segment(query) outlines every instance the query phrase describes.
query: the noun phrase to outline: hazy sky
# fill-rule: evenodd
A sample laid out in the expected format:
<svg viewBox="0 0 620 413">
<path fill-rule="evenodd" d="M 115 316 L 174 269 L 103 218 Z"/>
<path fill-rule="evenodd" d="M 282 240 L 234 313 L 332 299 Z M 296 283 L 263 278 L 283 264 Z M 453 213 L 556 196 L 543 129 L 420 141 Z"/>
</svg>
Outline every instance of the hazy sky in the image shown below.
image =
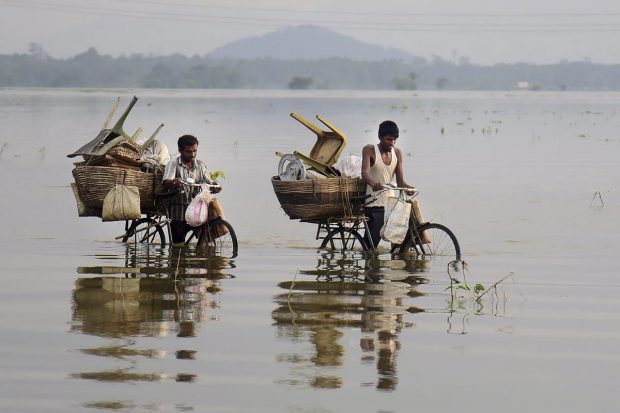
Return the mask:
<svg viewBox="0 0 620 413">
<path fill-rule="evenodd" d="M 485 64 L 521 61 L 540 63 L 589 58 L 594 62 L 620 63 L 620 0 L 386 0 L 382 1 L 346 0 L 220 0 L 216 1 L 178 0 L 0 0 L 0 54 L 26 52 L 30 42 L 40 43 L 53 57 L 70 57 L 93 46 L 102 54 L 170 54 L 203 55 L 233 40 L 266 33 L 289 25 L 312 24 L 323 26 L 366 42 L 399 48 L 420 56 L 438 55 L 447 59 L 470 58 L 472 62 Z"/>
</svg>

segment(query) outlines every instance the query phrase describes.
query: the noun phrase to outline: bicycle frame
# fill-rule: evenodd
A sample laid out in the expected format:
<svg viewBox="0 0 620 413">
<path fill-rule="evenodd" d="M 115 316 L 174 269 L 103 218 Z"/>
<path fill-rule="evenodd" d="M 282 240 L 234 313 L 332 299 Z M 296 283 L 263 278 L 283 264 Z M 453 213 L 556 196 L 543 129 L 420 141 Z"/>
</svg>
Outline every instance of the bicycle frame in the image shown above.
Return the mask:
<svg viewBox="0 0 620 413">
<path fill-rule="evenodd" d="M 418 226 L 414 221 L 414 220 L 410 218 L 409 221 L 408 235 L 410 236 L 413 241 L 412 244 L 417 254 L 427 255 L 427 252 L 424 248 L 424 244 L 421 240 L 421 234 L 419 228 L 428 223 L 420 223 Z"/>
<path fill-rule="evenodd" d="M 338 241 L 345 247 L 354 245 L 357 240 L 363 250 L 373 249 L 372 246 L 369 246 L 367 240 L 359 232 L 363 227 L 366 232 L 367 228 L 366 222 L 367 220 L 365 216 L 362 215 L 358 216 L 339 219 L 329 219 L 319 222 L 315 238 L 317 240 L 323 240 L 322 247 L 326 246 L 328 241 L 332 249 L 336 249 L 334 241 Z M 325 235 L 322 234 L 324 231 Z"/>
</svg>

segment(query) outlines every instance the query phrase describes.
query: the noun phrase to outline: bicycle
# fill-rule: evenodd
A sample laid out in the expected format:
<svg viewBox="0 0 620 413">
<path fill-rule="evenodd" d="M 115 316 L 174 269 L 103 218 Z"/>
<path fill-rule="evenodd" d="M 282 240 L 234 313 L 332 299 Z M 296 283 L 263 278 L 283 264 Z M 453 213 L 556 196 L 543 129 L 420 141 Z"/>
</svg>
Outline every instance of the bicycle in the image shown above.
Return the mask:
<svg viewBox="0 0 620 413">
<path fill-rule="evenodd" d="M 401 253 L 410 252 L 422 257 L 444 257 L 459 260 L 461 255 L 460 246 L 456 237 L 452 231 L 443 224 L 428 222 L 418 222 L 410 215 L 407 234 L 401 244 L 392 244 L 391 253 L 397 252 Z M 327 234 L 324 238 L 320 248 L 326 248 L 329 243 L 333 250 L 337 244 L 341 250 L 350 250 L 357 247 L 365 251 L 375 250 L 367 237 L 363 237 L 358 230 L 363 228 L 366 234 L 370 234 L 365 215 L 336 220 L 326 220 L 320 223 L 317 232 L 317 239 L 320 239 L 321 230 L 327 230 Z M 374 195 L 363 195 L 361 199 L 373 198 L 364 203 L 365 207 L 377 199 L 379 194 L 385 191 L 392 190 L 401 191 L 401 196 L 407 203 L 418 195 L 419 191 L 414 189 L 410 196 L 406 194 L 413 189 L 384 185 L 383 189 Z"/>
<path fill-rule="evenodd" d="M 456 237 L 452 231 L 443 224 L 428 222 L 417 222 L 414 218 L 414 214 L 410 214 L 409 225 L 407 233 L 402 243 L 392 245 L 391 252 L 412 252 L 422 256 L 440 256 L 450 258 L 454 257 L 456 260 L 460 260 L 461 253 L 460 246 Z M 387 185 L 387 189 L 401 191 L 401 195 L 405 200 L 409 202 L 415 198 L 419 193 L 415 188 L 409 196 L 407 193 L 412 188 L 392 187 Z"/>
<path fill-rule="evenodd" d="M 170 209 L 170 201 L 179 192 L 175 190 L 155 195 L 157 210 L 138 220 L 126 221 L 125 226 L 125 233 L 115 238 L 127 242 L 133 238 L 134 243 L 153 244 L 164 247 L 166 243 L 165 227 L 168 235 L 168 239 L 172 240 L 170 224 L 172 220 L 168 218 Z M 238 243 L 235 231 L 230 223 L 218 215 L 210 216 L 206 223 L 192 230 L 184 245 L 189 245 L 195 238 L 198 247 L 213 250 L 216 254 L 233 258 L 237 256 L 238 250 Z M 213 188 L 219 188 L 219 185 L 203 184 L 198 184 L 182 181 L 184 187 L 199 187 L 204 190 L 209 190 Z"/>
</svg>

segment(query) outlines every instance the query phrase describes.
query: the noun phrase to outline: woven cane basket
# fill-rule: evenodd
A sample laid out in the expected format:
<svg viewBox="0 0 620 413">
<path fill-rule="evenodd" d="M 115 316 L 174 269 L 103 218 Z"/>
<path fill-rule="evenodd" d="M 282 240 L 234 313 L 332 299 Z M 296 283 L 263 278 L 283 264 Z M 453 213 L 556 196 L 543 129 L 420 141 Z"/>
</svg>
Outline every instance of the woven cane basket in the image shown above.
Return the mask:
<svg viewBox="0 0 620 413">
<path fill-rule="evenodd" d="M 366 187 L 366 183 L 362 179 L 345 177 L 341 178 L 311 179 L 292 181 L 282 181 L 277 177 L 272 177 L 272 183 L 273 187 L 282 208 L 290 219 L 298 219 L 306 221 L 312 221 L 330 218 L 340 218 L 360 214 Z"/>
<path fill-rule="evenodd" d="M 131 166 L 135 169 L 139 169 L 142 164 L 141 160 L 142 150 L 140 146 L 133 142 L 129 141 L 124 141 L 109 149 L 104 155 L 84 155 L 85 165 L 94 166 L 118 166 L 122 167 Z"/>
<path fill-rule="evenodd" d="M 117 159 L 131 163 L 139 162 L 143 151 L 141 147 L 135 143 L 130 141 L 124 141 L 111 148 L 106 154 Z"/>
<path fill-rule="evenodd" d="M 88 206 L 96 208 L 102 208 L 104 198 L 113 187 L 117 184 L 129 185 L 138 187 L 140 195 L 140 203 L 142 212 L 155 211 L 154 194 L 158 193 L 163 191 L 162 181 L 163 171 L 156 171 L 155 173 L 138 171 L 130 169 L 113 167 L 93 166 L 76 166 L 72 171 L 77 185 L 80 197 L 84 203 Z"/>
</svg>

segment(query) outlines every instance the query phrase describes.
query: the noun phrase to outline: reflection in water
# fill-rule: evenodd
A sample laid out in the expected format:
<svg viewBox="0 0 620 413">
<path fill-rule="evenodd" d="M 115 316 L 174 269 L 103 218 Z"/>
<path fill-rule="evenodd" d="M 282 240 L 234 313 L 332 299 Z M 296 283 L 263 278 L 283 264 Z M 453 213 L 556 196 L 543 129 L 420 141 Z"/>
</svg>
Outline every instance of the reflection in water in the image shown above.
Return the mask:
<svg viewBox="0 0 620 413">
<path fill-rule="evenodd" d="M 167 377 L 166 375 L 161 373 L 152 373 L 148 374 L 132 373 L 125 369 L 119 369 L 115 370 L 98 372 L 84 372 L 71 374 L 73 378 L 92 379 L 99 381 L 119 382 L 130 381 L 159 381 Z"/>
<path fill-rule="evenodd" d="M 433 266 L 440 266 L 445 274 L 445 264 L 435 265 L 432 261 L 416 259 L 412 254 L 395 254 L 373 255 L 369 253 L 357 253 L 349 252 L 345 254 L 336 252 L 331 253 L 324 253 L 319 257 L 316 269 L 300 271 L 304 274 L 317 276 L 317 280 L 323 281 L 351 279 L 368 280 L 398 280 L 414 284 L 424 282 L 428 280 L 423 276 L 428 274 Z"/>
<path fill-rule="evenodd" d="M 127 402 L 119 400 L 111 400 L 109 401 L 98 401 L 86 403 L 85 402 L 84 407 L 98 409 L 121 410 L 141 409 L 148 411 L 163 411 L 167 410 L 166 407 L 160 404 L 153 404 L 139 405 L 131 402 Z M 183 403 L 176 403 L 174 406 L 174 410 L 179 411 L 195 411 L 194 407 Z"/>
<path fill-rule="evenodd" d="M 213 287 L 212 283 L 219 284 L 218 280 L 180 278 L 176 280 L 172 279 L 142 278 L 121 278 L 106 276 L 107 277 L 81 278 L 76 281 L 76 287 L 73 293 L 74 306 L 73 313 L 74 324 L 71 329 L 90 334 L 113 337 L 142 336 L 166 336 L 172 331 L 181 337 L 195 336 L 195 325 L 207 317 L 208 307 L 217 308 L 219 302 L 207 299 L 207 288 Z M 221 288 L 216 284 L 215 291 Z"/>
<path fill-rule="evenodd" d="M 113 337 L 142 336 L 164 336 L 174 331 L 179 337 L 194 337 L 196 325 L 208 317 L 208 308 L 217 308 L 220 303 L 216 300 L 209 299 L 209 295 L 216 295 L 221 292 L 221 280 L 233 277 L 225 271 L 235 267 L 227 258 L 215 257 L 199 258 L 192 249 L 173 249 L 171 255 L 164 255 L 165 250 L 158 254 L 140 255 L 129 246 L 126 250 L 125 266 L 119 267 L 112 266 L 78 267 L 78 274 L 107 274 L 99 277 L 80 277 L 76 282 L 76 287 L 73 293 L 73 319 L 75 323 L 71 329 L 85 333 Z"/>
<path fill-rule="evenodd" d="M 117 346 L 101 347 L 93 349 L 85 349 L 81 350 L 83 353 L 93 355 L 118 358 L 122 359 L 139 356 L 150 358 L 164 357 L 166 352 L 150 349 L 143 350 L 141 349 L 133 349 L 118 345 Z"/>
<path fill-rule="evenodd" d="M 219 308 L 221 302 L 217 298 L 223 290 L 221 281 L 234 277 L 227 272 L 234 268 L 234 261 L 220 257 L 202 257 L 192 248 L 155 249 L 142 247 L 137 249 L 132 245 L 127 245 L 120 255 L 109 254 L 96 257 L 107 262 L 123 261 L 123 266 L 106 265 L 76 268 L 79 275 L 72 294 L 72 320 L 71 331 L 107 338 L 114 340 L 100 347 L 81 349 L 84 354 L 110 358 L 127 362 L 127 368 L 114 368 L 102 371 L 73 373 L 71 377 L 106 382 L 150 382 L 168 380 L 179 382 L 194 382 L 198 376 L 190 372 L 171 374 L 159 372 L 139 372 L 139 358 L 155 359 L 168 357 L 165 351 L 149 348 L 135 348 L 141 337 L 162 337 L 175 336 L 179 338 L 196 337 L 199 327 L 207 320 L 218 320 L 213 312 Z M 113 400 L 90 402 L 86 406 L 102 408 L 127 408 L 135 405 L 130 402 Z M 183 347 L 177 350 L 173 356 L 178 360 L 196 360 L 197 351 L 183 346 L 189 341 L 178 341 Z"/>
<path fill-rule="evenodd" d="M 366 385 L 373 385 L 380 390 L 394 390 L 398 383 L 396 363 L 396 356 L 401 347 L 398 336 L 402 329 L 414 326 L 403 320 L 404 314 L 424 311 L 406 304 L 407 299 L 421 295 L 416 289 L 416 284 L 427 283 L 427 279 L 419 275 L 427 269 L 425 262 L 411 259 L 407 261 L 390 256 L 388 260 L 355 254 L 326 253 L 320 257 L 316 269 L 300 271 L 301 275 L 312 276 L 315 280 L 296 280 L 280 283 L 279 286 L 289 292 L 275 296 L 274 300 L 278 306 L 272 313 L 279 336 L 296 343 L 309 342 L 313 348 L 313 353 L 310 357 L 297 353 L 279 355 L 278 360 L 291 363 L 291 379 L 281 381 L 291 385 L 309 385 L 316 388 L 340 388 L 343 384 L 343 378 L 338 375 L 338 369 L 343 363 L 345 348 L 341 341 L 344 328 L 359 328 L 362 333 L 360 347 L 363 353 L 362 364 L 376 364 L 377 380 Z"/>
</svg>

